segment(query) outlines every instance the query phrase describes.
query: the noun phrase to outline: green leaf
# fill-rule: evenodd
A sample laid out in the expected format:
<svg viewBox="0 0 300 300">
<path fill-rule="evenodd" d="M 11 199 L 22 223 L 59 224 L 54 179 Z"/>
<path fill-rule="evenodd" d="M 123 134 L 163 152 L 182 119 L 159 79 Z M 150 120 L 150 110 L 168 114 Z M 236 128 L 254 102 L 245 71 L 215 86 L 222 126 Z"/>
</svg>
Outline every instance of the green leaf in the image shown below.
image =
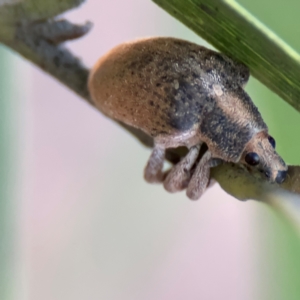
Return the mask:
<svg viewBox="0 0 300 300">
<path fill-rule="evenodd" d="M 154 0 L 153 1 L 200 36 L 222 52 L 246 64 L 251 69 L 251 74 L 300 112 L 300 55 L 236 2 L 231 0 Z"/>
</svg>

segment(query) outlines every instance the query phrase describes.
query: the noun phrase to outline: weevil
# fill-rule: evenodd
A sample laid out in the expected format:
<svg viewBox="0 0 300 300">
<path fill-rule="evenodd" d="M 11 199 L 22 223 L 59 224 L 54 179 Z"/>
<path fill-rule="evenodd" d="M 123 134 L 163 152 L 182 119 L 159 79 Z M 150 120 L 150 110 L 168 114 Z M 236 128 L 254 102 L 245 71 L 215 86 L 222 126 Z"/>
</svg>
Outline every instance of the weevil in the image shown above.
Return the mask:
<svg viewBox="0 0 300 300">
<path fill-rule="evenodd" d="M 154 141 L 154 147 L 144 171 L 144 178 L 150 183 L 163 182 L 165 189 L 171 193 L 186 189 L 187 196 L 191 199 L 198 199 L 204 192 L 209 182 L 210 168 L 218 161 L 240 163 L 250 168 L 257 168 L 271 182 L 283 183 L 287 173 L 287 167 L 283 160 L 275 151 L 275 140 L 268 134 L 268 128 L 255 105 L 244 89 L 250 75 L 249 69 L 243 64 L 236 61 L 225 55 L 190 42 L 174 38 L 148 38 L 122 44 L 113 49 L 101 58 L 91 71 L 88 85 L 91 96 L 97 108 L 109 117 L 139 129 L 152 137 Z M 184 146 L 188 148 L 188 154 L 165 175 L 163 170 L 166 149 Z M 199 161 L 199 154 L 202 144 L 206 144 L 207 149 Z"/>
</svg>

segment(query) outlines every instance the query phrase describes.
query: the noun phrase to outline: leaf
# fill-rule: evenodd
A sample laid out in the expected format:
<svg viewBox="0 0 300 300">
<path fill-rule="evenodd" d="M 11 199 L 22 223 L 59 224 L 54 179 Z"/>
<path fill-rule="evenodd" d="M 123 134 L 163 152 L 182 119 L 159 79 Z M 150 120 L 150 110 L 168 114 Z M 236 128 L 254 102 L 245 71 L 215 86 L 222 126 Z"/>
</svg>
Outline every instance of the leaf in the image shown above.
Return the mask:
<svg viewBox="0 0 300 300">
<path fill-rule="evenodd" d="M 224 53 L 244 63 L 250 68 L 251 74 L 291 105 L 300 112 L 300 55 L 278 37 L 278 36 L 265 26 L 236 2 L 231 0 L 152 0 L 157 4 L 219 50 Z"/>
</svg>

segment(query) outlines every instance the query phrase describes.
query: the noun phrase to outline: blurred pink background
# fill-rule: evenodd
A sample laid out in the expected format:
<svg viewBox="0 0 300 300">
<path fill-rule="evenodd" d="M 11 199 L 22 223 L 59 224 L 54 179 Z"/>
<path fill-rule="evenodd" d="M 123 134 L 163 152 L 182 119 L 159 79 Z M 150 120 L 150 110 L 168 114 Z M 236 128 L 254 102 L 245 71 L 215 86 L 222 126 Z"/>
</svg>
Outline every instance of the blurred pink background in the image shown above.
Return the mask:
<svg viewBox="0 0 300 300">
<path fill-rule="evenodd" d="M 150 185 L 143 181 L 142 173 L 151 150 L 145 148 L 118 126 L 95 110 L 58 82 L 22 59 L 16 57 L 20 77 L 24 78 L 23 83 L 26 93 L 22 95 L 23 141 L 21 155 L 22 172 L 20 178 L 20 192 L 21 196 L 19 250 L 17 299 L 43 300 L 94 299 L 117 300 L 163 299 L 248 300 L 258 299 L 259 286 L 256 229 L 253 225 L 257 203 L 251 202 L 243 203 L 227 195 L 216 184 L 197 202 L 188 201 L 184 193 L 170 195 L 160 186 Z M 90 20 L 95 24 L 91 32 L 85 38 L 67 44 L 89 66 L 113 46 L 131 39 L 147 36 L 174 36 L 206 44 L 150 1 L 131 0 L 123 1 L 103 1 L 89 0 L 86 4 L 66 15 L 69 20 L 80 23 Z"/>
</svg>

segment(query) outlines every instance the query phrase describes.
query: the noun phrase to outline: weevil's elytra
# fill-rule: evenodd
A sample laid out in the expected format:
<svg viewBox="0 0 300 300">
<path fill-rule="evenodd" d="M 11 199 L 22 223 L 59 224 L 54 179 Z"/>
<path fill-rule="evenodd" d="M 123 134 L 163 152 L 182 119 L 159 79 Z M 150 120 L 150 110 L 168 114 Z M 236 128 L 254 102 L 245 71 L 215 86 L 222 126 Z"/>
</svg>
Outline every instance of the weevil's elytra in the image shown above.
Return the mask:
<svg viewBox="0 0 300 300">
<path fill-rule="evenodd" d="M 172 193 L 187 187 L 187 195 L 193 199 L 199 198 L 205 189 L 209 178 L 209 166 L 214 159 L 246 164 L 259 169 L 270 180 L 280 183 L 284 180 L 287 168 L 283 161 L 274 150 L 272 138 L 268 135 L 268 129 L 256 107 L 243 89 L 249 78 L 249 71 L 247 67 L 224 55 L 186 41 L 172 38 L 150 38 L 119 45 L 101 58 L 91 72 L 89 83 L 89 90 L 96 105 L 105 115 L 142 130 L 154 138 L 155 147 L 145 169 L 145 179 L 150 182 L 164 181 L 164 187 Z M 184 159 L 170 171 L 165 179 L 162 172 L 165 148 L 185 146 L 191 150 Z M 196 162 L 202 142 L 207 145 L 208 150 L 199 163 Z M 255 153 L 258 157 L 258 163 L 253 164 L 254 160 Z"/>
</svg>

